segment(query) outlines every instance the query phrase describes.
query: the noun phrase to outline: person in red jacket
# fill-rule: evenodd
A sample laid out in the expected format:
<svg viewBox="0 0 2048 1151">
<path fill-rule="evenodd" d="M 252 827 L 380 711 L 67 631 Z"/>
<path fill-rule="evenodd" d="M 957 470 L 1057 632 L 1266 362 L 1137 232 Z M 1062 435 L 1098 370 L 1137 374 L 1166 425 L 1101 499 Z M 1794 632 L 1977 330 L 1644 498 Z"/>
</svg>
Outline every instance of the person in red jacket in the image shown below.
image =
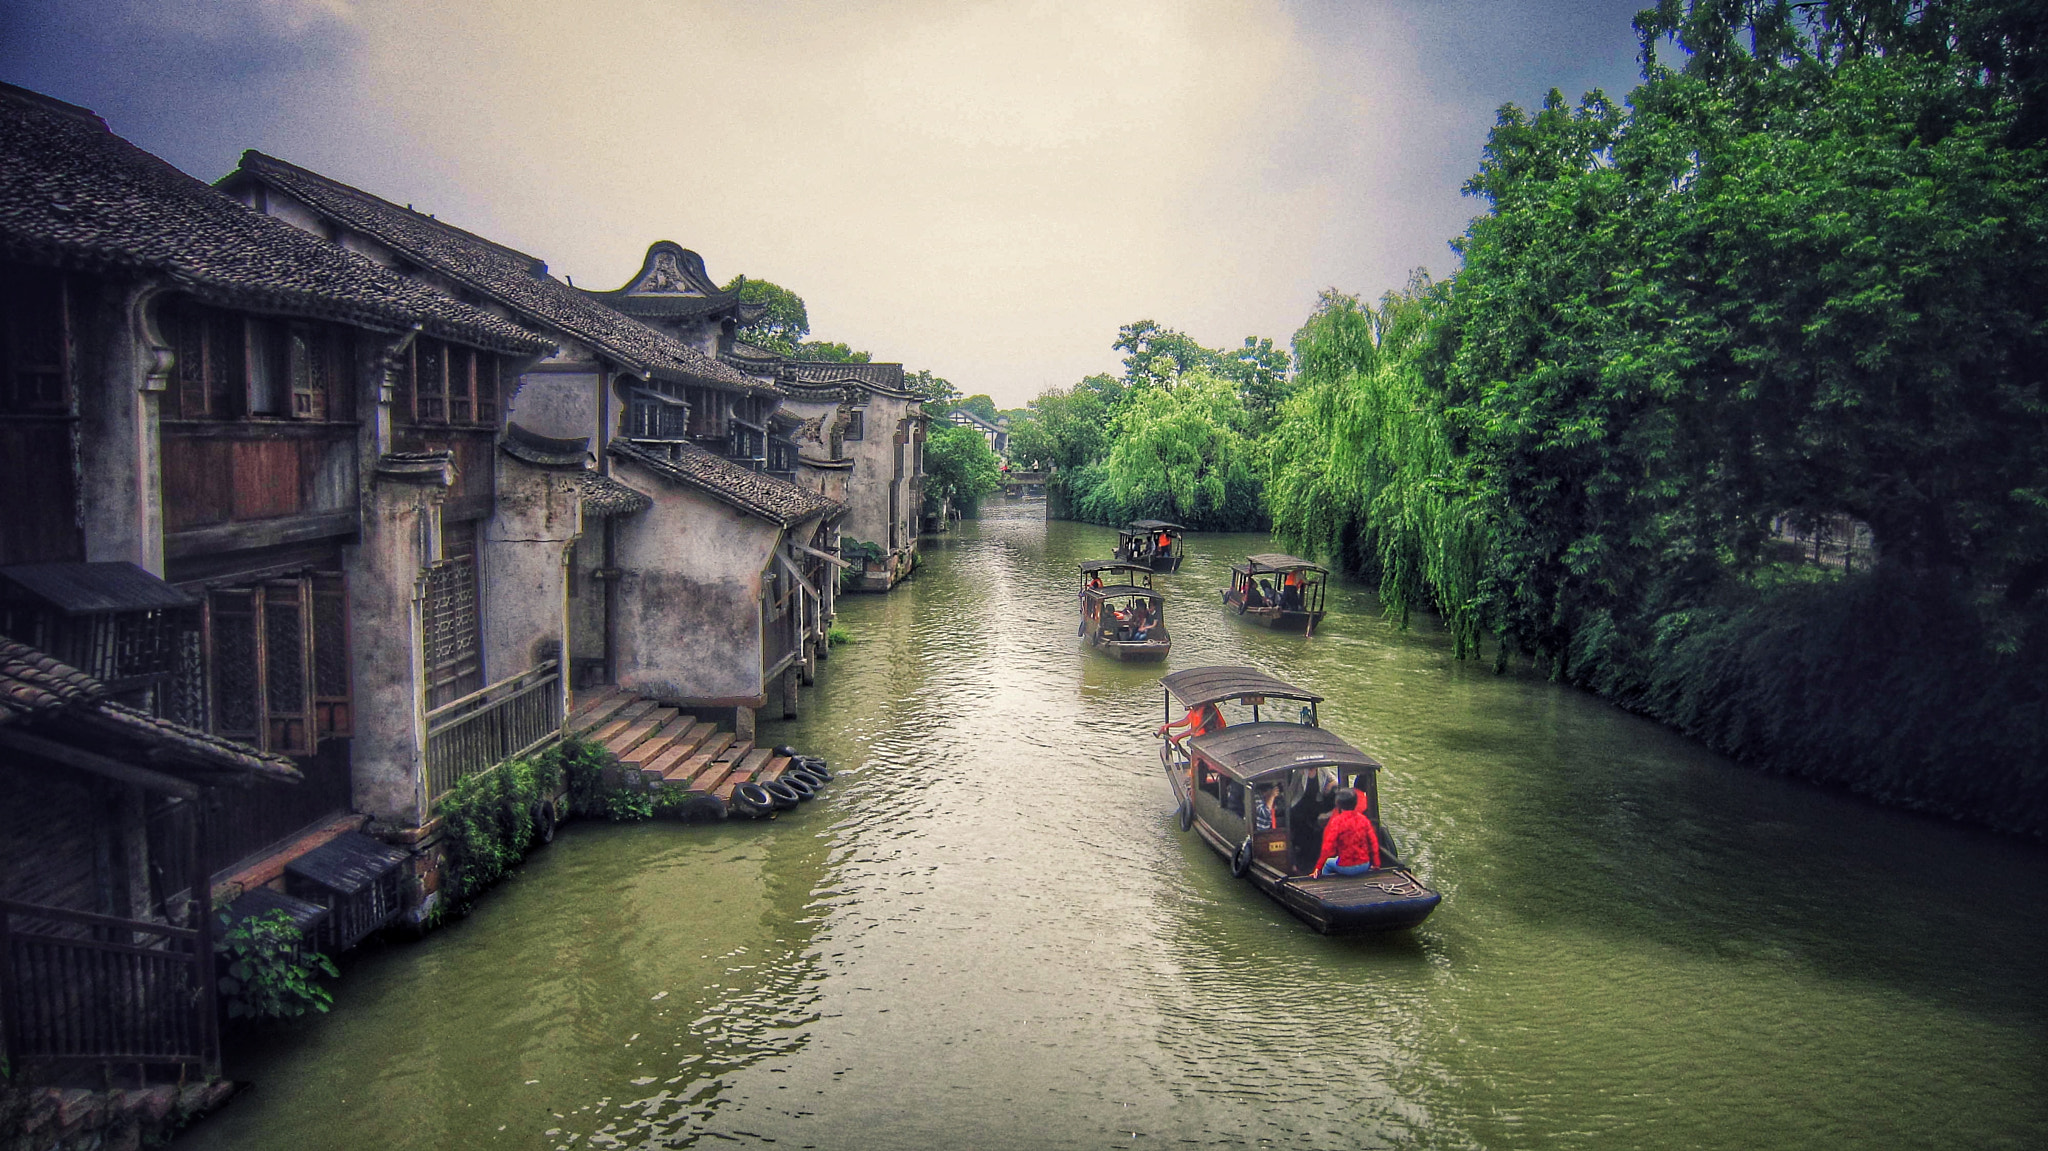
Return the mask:
<svg viewBox="0 0 2048 1151">
<path fill-rule="evenodd" d="M 1362 794 L 1355 789 L 1345 788 L 1338 791 L 1335 798 L 1337 809 L 1327 824 L 1319 858 L 1325 860 L 1317 877 L 1358 875 L 1381 866 L 1381 852 L 1377 834 L 1362 804 Z"/>
</svg>

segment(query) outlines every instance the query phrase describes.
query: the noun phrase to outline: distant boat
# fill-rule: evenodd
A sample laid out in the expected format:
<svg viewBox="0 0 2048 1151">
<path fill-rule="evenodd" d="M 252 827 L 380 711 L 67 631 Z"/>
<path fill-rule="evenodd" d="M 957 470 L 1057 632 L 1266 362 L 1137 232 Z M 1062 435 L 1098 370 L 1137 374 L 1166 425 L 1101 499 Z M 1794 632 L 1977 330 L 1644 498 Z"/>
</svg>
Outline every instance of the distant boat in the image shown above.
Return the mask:
<svg viewBox="0 0 2048 1151">
<path fill-rule="evenodd" d="M 1307 560 L 1280 553 L 1254 555 L 1232 568 L 1232 586 L 1221 590 L 1223 603 L 1248 619 L 1274 629 L 1309 631 L 1323 618 L 1328 570 Z"/>
<path fill-rule="evenodd" d="M 1162 661 L 1170 651 L 1171 641 L 1164 619 L 1164 599 L 1153 587 L 1153 570 L 1145 565 L 1114 560 L 1081 562 L 1081 634 L 1094 646 L 1122 661 Z"/>
<path fill-rule="evenodd" d="M 1192 736 L 1163 738 L 1160 757 L 1177 798 L 1181 830 L 1193 830 L 1230 864 L 1233 875 L 1245 878 L 1325 935 L 1403 930 L 1422 922 L 1441 901 L 1441 895 L 1423 884 L 1395 854 L 1394 840 L 1384 823 L 1377 784 L 1378 761 L 1318 726 L 1320 697 L 1248 667 L 1211 666 L 1170 673 L 1162 678 L 1168 716 L 1177 701 L 1185 711 L 1230 702 L 1250 708 L 1254 719 Z M 1356 876 L 1317 877 L 1324 826 L 1340 786 L 1358 789 L 1380 840 L 1383 866 Z M 1264 719 L 1260 712 L 1281 713 L 1275 701 L 1298 704 L 1297 721 Z"/>
<path fill-rule="evenodd" d="M 1131 522 L 1119 530 L 1115 558 L 1126 562 L 1145 564 L 1155 571 L 1171 573 L 1179 568 L 1183 557 L 1182 526 L 1168 522 L 1148 519 Z"/>
</svg>

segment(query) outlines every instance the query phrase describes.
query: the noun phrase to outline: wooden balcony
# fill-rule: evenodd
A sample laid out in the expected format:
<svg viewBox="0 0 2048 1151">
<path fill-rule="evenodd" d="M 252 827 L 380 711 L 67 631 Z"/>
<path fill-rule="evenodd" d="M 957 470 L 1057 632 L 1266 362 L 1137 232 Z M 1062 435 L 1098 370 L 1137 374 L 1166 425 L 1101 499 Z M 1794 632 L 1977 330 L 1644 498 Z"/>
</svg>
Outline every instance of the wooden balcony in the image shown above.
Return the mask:
<svg viewBox="0 0 2048 1151">
<path fill-rule="evenodd" d="M 559 663 L 550 660 L 524 673 L 497 682 L 427 712 L 426 766 L 429 798 L 438 799 L 459 781 L 541 747 L 560 734 L 563 718 Z"/>
</svg>

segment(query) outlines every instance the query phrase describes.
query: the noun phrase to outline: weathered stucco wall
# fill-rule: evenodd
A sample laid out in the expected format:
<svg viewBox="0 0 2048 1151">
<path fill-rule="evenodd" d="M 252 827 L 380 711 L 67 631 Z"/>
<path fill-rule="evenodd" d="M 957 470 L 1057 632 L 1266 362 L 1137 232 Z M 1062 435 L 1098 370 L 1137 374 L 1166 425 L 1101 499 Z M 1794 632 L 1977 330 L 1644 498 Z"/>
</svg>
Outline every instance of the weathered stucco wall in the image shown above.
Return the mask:
<svg viewBox="0 0 2048 1151">
<path fill-rule="evenodd" d="M 429 559 L 425 546 L 445 485 L 380 478 L 367 487 L 358 545 L 343 548 L 353 627 L 350 654 L 357 722 L 352 746 L 353 808 L 397 827 L 418 827 L 426 818 L 423 771 L 424 719 L 421 685 L 420 603 L 423 592 L 422 570 Z"/>
<path fill-rule="evenodd" d="M 617 559 L 621 572 L 617 602 L 617 682 L 669 702 L 759 707 L 766 699 L 761 673 L 760 604 L 762 573 L 782 535 L 779 527 L 659 476 L 628 459 L 615 460 L 615 474 L 623 482 L 655 497 L 652 509 L 617 521 Z"/>
<path fill-rule="evenodd" d="M 78 491 L 86 561 L 131 561 L 158 575 L 164 574 L 159 476 L 158 395 L 148 377 L 153 361 L 146 327 L 131 286 L 109 283 L 79 293 L 74 303 L 78 333 L 72 344 L 73 370 L 78 402 Z"/>
<path fill-rule="evenodd" d="M 539 435 L 556 438 L 580 438 L 597 436 L 598 375 L 593 367 L 582 370 L 551 370 L 544 365 L 522 374 L 518 387 L 507 403 L 507 419 Z"/>
<path fill-rule="evenodd" d="M 482 592 L 487 609 L 483 614 L 484 660 L 493 681 L 531 669 L 542 656 L 543 646 L 561 651 L 567 609 L 564 562 L 569 546 L 582 529 L 581 501 L 565 472 L 532 466 L 499 451 L 496 513 L 483 524 Z"/>
</svg>

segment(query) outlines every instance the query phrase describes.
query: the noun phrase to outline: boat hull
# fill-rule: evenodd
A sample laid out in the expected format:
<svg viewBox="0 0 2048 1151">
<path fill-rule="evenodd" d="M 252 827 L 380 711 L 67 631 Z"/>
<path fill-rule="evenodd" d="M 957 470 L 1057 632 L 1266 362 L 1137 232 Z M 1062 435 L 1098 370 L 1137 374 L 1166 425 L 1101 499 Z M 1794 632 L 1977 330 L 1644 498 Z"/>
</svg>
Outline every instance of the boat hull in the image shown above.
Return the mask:
<svg viewBox="0 0 2048 1151">
<path fill-rule="evenodd" d="M 1311 877 L 1291 876 L 1257 860 L 1246 870 L 1245 878 L 1319 933 L 1330 935 L 1363 935 L 1405 930 L 1422 923 L 1441 902 L 1442 895 L 1426 886 L 1404 866 L 1387 866 L 1356 876 Z M 1206 821 L 1196 818 L 1191 825 L 1207 846 L 1226 862 L 1233 856 L 1236 847 Z M 1168 763 L 1166 773 L 1179 804 L 1190 804 L 1186 771 Z"/>
<path fill-rule="evenodd" d="M 1140 641 L 1096 640 L 1092 644 L 1105 654 L 1123 662 L 1154 662 L 1166 659 L 1170 651 L 1172 641 Z"/>
<path fill-rule="evenodd" d="M 1230 589 L 1222 589 L 1222 599 L 1226 607 L 1234 611 L 1246 621 L 1276 630 L 1306 632 L 1322 619 L 1326 612 L 1289 610 L 1276 607 L 1245 607 L 1241 599 Z"/>
</svg>

